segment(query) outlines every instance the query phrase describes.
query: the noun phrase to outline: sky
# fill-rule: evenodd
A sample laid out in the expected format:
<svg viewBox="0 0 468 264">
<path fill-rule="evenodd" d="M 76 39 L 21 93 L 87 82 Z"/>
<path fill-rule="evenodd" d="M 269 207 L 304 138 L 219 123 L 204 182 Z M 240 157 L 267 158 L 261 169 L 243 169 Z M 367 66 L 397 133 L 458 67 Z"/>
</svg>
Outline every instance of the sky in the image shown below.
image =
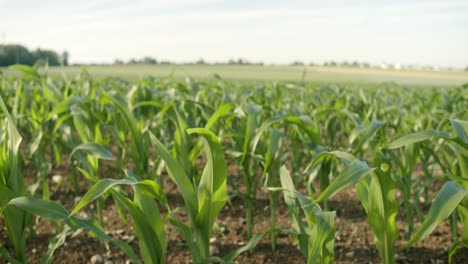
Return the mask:
<svg viewBox="0 0 468 264">
<path fill-rule="evenodd" d="M 0 0 L 0 44 L 20 43 L 30 49 L 41 48 L 53 49 L 59 52 L 68 50 L 71 63 L 111 63 L 117 58 L 124 60 L 146 56 L 178 62 L 194 61 L 202 58 L 208 62 L 225 61 L 231 58 L 236 58 L 280 64 L 295 61 L 322 63 L 326 61 L 360 61 L 374 64 L 385 63 L 462 67 L 468 66 L 468 0 L 428 1 L 424 0 L 364 1 L 350 0 L 346 1 L 242 0 L 231 1 L 213 0 L 102 0 L 84 1 L 52 0 Z"/>
</svg>

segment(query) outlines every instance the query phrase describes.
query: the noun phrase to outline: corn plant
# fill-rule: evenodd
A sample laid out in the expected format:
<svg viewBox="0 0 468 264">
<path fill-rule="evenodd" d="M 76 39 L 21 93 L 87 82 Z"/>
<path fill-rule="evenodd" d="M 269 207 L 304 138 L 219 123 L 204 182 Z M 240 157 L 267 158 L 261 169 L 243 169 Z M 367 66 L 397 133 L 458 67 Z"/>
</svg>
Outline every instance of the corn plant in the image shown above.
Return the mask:
<svg viewBox="0 0 468 264">
<path fill-rule="evenodd" d="M 122 150 L 125 155 L 120 158 L 127 162 L 129 158 L 130 160 L 134 161 L 136 174 L 140 177 L 145 177 L 146 180 L 153 176 L 149 173 L 149 151 L 147 147 L 149 144 L 147 137 L 142 136 L 142 123 L 136 118 L 124 99 L 117 95 L 114 97 L 106 93 L 105 96 L 120 114 L 113 117 L 118 119 L 115 122 L 115 127 L 111 128 L 112 133 L 114 134 L 118 144 L 122 146 Z"/>
<path fill-rule="evenodd" d="M 3 101 L 2 97 L 0 97 L 0 107 L 6 118 L 1 124 L 0 136 L 0 148 L 1 153 L 0 158 L 0 215 L 4 215 L 6 228 L 9 238 L 12 243 L 16 257 L 13 262 L 25 263 L 27 259 L 26 252 L 26 241 L 27 237 L 26 230 L 31 219 L 29 214 L 17 208 L 6 206 L 10 201 L 16 197 L 23 196 L 27 193 L 24 183 L 23 166 L 23 162 L 21 154 L 19 151 L 20 144 L 22 139 L 15 125 L 15 121 L 7 109 Z M 13 259 L 3 247 L 0 252 L 8 259 Z"/>
<path fill-rule="evenodd" d="M 432 138 L 437 138 L 445 140 L 457 158 L 450 165 L 451 170 L 446 172 L 446 177 L 451 180 L 446 182 L 435 198 L 430 209 L 420 227 L 414 235 L 402 248 L 406 248 L 423 239 L 431 233 L 441 221 L 447 218 L 453 213 L 458 213 L 460 220 L 463 224 L 462 243 L 468 247 L 468 180 L 468 157 L 467 153 L 468 147 L 468 122 L 455 119 L 450 119 L 450 123 L 454 132 L 454 135 L 438 130 L 426 130 L 404 136 L 391 143 L 386 147 L 390 149 L 398 148 L 431 139 Z"/>
<path fill-rule="evenodd" d="M 245 187 L 245 193 L 240 194 L 245 207 L 246 221 L 246 236 L 248 240 L 252 237 L 253 227 L 253 209 L 255 198 L 256 200 L 257 178 L 256 171 L 258 167 L 258 160 L 254 156 L 250 156 L 250 147 L 251 141 L 255 135 L 255 131 L 259 124 L 261 116 L 261 106 L 256 104 L 248 104 L 246 107 L 245 112 L 239 109 L 240 115 L 232 121 L 233 125 L 233 129 L 236 129 L 233 134 L 232 140 L 234 144 L 234 148 L 238 151 L 234 152 L 236 157 L 240 158 L 239 164 L 242 175 L 243 183 Z"/>
<path fill-rule="evenodd" d="M 54 201 L 46 200 L 30 197 L 23 196 L 11 199 L 7 205 L 6 210 L 16 209 L 22 212 L 26 212 L 54 221 L 59 221 L 64 222 L 67 226 L 73 230 L 80 230 L 78 229 L 86 230 L 93 236 L 104 242 L 111 242 L 125 252 L 131 259 L 137 263 L 140 263 L 130 246 L 124 242 L 111 238 L 103 231 L 101 226 L 97 222 L 92 219 L 85 219 L 76 217 L 72 215 L 60 204 Z M 51 263 L 53 251 L 47 253 L 43 259 L 45 263 Z M 17 262 L 12 258 L 6 254 L 6 258 L 11 262 L 16 263 L 27 263 L 26 259 L 19 262 Z"/>
<path fill-rule="evenodd" d="M 279 183 L 279 170 L 281 166 L 287 158 L 287 152 L 283 150 L 286 154 L 281 155 L 283 138 L 289 138 L 285 135 L 296 133 L 304 133 L 308 139 L 297 140 L 303 144 L 305 141 L 308 146 L 316 146 L 321 142 L 315 125 L 311 119 L 304 116 L 299 117 L 295 116 L 283 116 L 279 115 L 270 118 L 264 121 L 257 130 L 249 146 L 250 156 L 253 157 L 257 154 L 259 154 L 263 157 L 264 166 L 263 171 L 265 178 L 265 187 L 276 187 Z M 270 195 L 270 220 L 271 228 L 276 227 L 276 218 L 275 213 L 278 202 L 278 193 L 273 191 Z M 269 131 L 267 140 L 263 153 L 257 149 L 263 135 L 266 131 Z M 275 233 L 273 233 L 272 242 L 272 247 L 274 251 L 276 247 L 276 240 Z M 280 130 L 273 127 L 276 125 L 286 127 Z M 309 149 L 305 149 L 302 153 L 309 151 Z M 297 129 L 293 131 L 292 127 L 297 127 Z"/>
<path fill-rule="evenodd" d="M 267 148 L 265 156 L 264 166 L 265 182 L 265 187 L 271 187 L 278 186 L 279 182 L 279 173 L 281 165 L 284 161 L 285 158 L 280 156 L 280 152 L 282 143 L 281 136 L 283 135 L 277 130 L 271 127 L 269 135 Z M 270 225 L 272 228 L 276 227 L 276 209 L 278 206 L 279 192 L 270 192 Z M 272 250 L 275 251 L 276 249 L 276 239 L 277 241 L 276 233 L 273 233 L 271 238 Z"/>
<path fill-rule="evenodd" d="M 127 210 L 133 220 L 133 223 L 136 234 L 139 239 L 140 253 L 144 263 L 163 263 L 167 245 L 163 223 L 163 219 L 157 205 L 153 199 L 157 199 L 163 204 L 167 205 L 166 198 L 161 188 L 156 182 L 149 180 L 138 181 L 134 174 L 130 171 L 126 170 L 126 177 L 122 179 L 104 179 L 100 180 L 93 185 L 73 210 L 70 215 L 76 214 L 79 210 L 109 191 L 119 207 Z M 134 190 L 134 197 L 132 199 L 114 187 L 120 185 L 130 185 Z"/>
<path fill-rule="evenodd" d="M 308 263 L 332 263 L 334 258 L 334 252 L 335 228 L 334 223 L 336 212 L 323 211 L 318 204 L 314 203 L 310 197 L 304 196 L 295 190 L 294 184 L 287 169 L 283 166 L 280 171 L 281 185 L 284 189 L 283 193 L 285 202 L 288 207 L 290 219 L 293 230 L 292 234 L 297 238 L 301 252 Z M 301 219 L 300 208 L 305 213 L 306 223 Z M 274 187 L 269 189 L 275 191 Z"/>
<path fill-rule="evenodd" d="M 290 220 L 293 230 L 293 235 L 297 237 L 301 251 L 308 263 L 332 263 L 334 256 L 333 247 L 335 235 L 334 218 L 335 220 L 335 211 L 325 211 L 321 209 L 319 203 L 327 200 L 342 190 L 349 186 L 357 183 L 364 177 L 373 171 L 365 162 L 360 161 L 353 156 L 346 153 L 336 151 L 334 152 L 324 152 L 318 155 L 311 164 L 313 168 L 320 160 L 330 157 L 338 158 L 349 166 L 344 170 L 335 178 L 330 183 L 319 195 L 304 196 L 296 190 L 290 175 L 285 166 L 281 167 L 280 174 L 281 184 L 285 201 L 288 207 Z M 306 224 L 301 218 L 300 209 L 302 209 L 306 218 Z M 269 188 L 273 191 L 277 191 L 277 188 Z"/>
<path fill-rule="evenodd" d="M 186 209 L 190 219 L 190 226 L 179 221 L 174 214 L 169 215 L 171 222 L 178 230 L 187 242 L 192 254 L 193 259 L 195 263 L 205 263 L 209 261 L 209 247 L 212 228 L 217 215 L 227 200 L 226 183 L 226 166 L 221 145 L 215 135 L 211 132 L 205 129 L 190 129 L 186 131 L 190 134 L 199 134 L 204 139 L 204 152 L 207 159 L 207 163 L 204 170 L 197 187 L 194 185 L 181 164 L 171 156 L 169 152 L 159 140 L 154 135 L 150 133 L 150 139 L 156 151 L 166 163 L 166 166 L 170 177 L 179 188 L 185 203 Z"/>
<path fill-rule="evenodd" d="M 71 111 L 72 112 L 74 127 L 77 131 L 79 135 L 81 144 L 80 144 L 73 149 L 70 154 L 70 160 L 72 157 L 76 161 L 77 169 L 89 180 L 91 184 L 94 184 L 96 179 L 100 178 L 99 163 L 99 159 L 111 159 L 112 156 L 110 152 L 106 153 L 101 147 L 101 155 L 97 157 L 93 155 L 83 155 L 79 150 L 93 150 L 97 148 L 99 149 L 101 145 L 107 145 L 103 138 L 101 130 L 100 122 L 91 116 L 92 114 L 92 110 L 85 106 L 78 107 L 74 106 Z M 98 199 L 96 208 L 99 220 L 102 225 L 102 216 L 104 204 L 104 199 Z"/>
<path fill-rule="evenodd" d="M 382 167 L 376 169 L 373 173 L 356 184 L 356 192 L 368 216 L 368 222 L 374 234 L 374 242 L 383 263 L 395 263 L 395 243 L 398 238 L 398 229 L 395 220 L 398 210 L 398 204 L 396 200 L 395 184 L 389 172 L 388 166 L 382 165 Z"/>
</svg>

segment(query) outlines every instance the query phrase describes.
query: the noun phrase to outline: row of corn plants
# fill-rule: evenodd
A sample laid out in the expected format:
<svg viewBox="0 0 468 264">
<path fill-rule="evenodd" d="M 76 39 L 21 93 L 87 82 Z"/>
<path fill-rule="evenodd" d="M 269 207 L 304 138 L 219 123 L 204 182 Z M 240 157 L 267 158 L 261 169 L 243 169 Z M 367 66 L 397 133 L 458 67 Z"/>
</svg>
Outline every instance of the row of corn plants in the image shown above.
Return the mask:
<svg viewBox="0 0 468 264">
<path fill-rule="evenodd" d="M 388 84 L 368 88 L 297 83 L 263 83 L 226 81 L 217 76 L 211 81 L 144 78 L 132 81 L 117 78 L 95 79 L 85 70 L 75 77 L 51 78 L 35 67 L 12 66 L 24 74 L 20 77 L 1 76 L 1 99 L 0 216 L 10 242 L 0 248 L 0 255 L 11 263 L 27 263 L 26 245 L 35 235 L 35 228 L 43 218 L 52 221 L 57 231 L 41 261 L 51 263 L 54 253 L 64 242 L 83 230 L 106 245 L 112 243 L 136 263 L 163 263 L 168 250 L 167 235 L 168 224 L 179 233 L 196 263 L 231 263 L 241 253 L 253 250 L 263 237 L 270 236 L 272 251 L 277 250 L 277 233 L 286 233 L 293 239 L 308 263 L 330 263 L 334 261 L 335 219 L 339 217 L 329 201 L 343 190 L 354 188 L 374 235 L 374 243 L 383 263 L 394 263 L 396 252 L 405 250 L 427 237 L 445 218 L 450 222 L 452 242 L 447 258 L 451 260 L 457 249 L 468 245 L 468 120 L 468 94 L 466 86 L 445 89 L 409 88 Z M 245 245 L 221 256 L 210 256 L 210 239 L 220 211 L 235 198 L 241 199 L 245 209 Z M 115 206 L 123 222 L 132 226 L 138 241 L 138 249 L 108 235 L 104 227 L 103 215 L 109 202 Z M 270 229 L 261 233 L 253 232 L 258 212 L 257 196 L 259 192 L 268 194 Z M 70 211 L 52 198 L 59 187 L 81 198 Z M 183 201 L 182 207 L 175 207 L 168 198 L 164 182 L 173 181 Z M 276 212 L 281 205 L 288 208 L 291 229 L 278 226 Z M 53 184 L 51 177 L 56 169 L 68 174 L 59 176 L 59 185 Z M 397 226 L 396 217 L 401 212 L 405 217 L 405 226 Z M 395 247 L 398 239 L 406 241 L 401 248 Z M 178 215 L 182 210 L 188 218 L 184 220 Z M 399 237 L 398 228 L 404 229 L 404 237 Z M 443 186 L 434 195 L 434 186 Z"/>
</svg>

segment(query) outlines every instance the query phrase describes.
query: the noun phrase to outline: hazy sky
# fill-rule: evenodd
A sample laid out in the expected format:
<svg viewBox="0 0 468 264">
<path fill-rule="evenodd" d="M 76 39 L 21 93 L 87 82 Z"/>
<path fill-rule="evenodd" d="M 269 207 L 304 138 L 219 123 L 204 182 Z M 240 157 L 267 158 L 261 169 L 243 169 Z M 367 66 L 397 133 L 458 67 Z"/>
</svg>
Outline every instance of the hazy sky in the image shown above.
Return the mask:
<svg viewBox="0 0 468 264">
<path fill-rule="evenodd" d="M 58 51 L 69 50 L 71 62 L 111 62 L 116 58 L 127 60 L 132 57 L 148 56 L 181 62 L 203 58 L 208 61 L 222 61 L 240 57 L 253 61 L 262 61 L 270 63 L 287 63 L 295 60 L 321 62 L 328 60 L 356 60 L 374 63 L 389 62 L 407 64 L 423 64 L 463 67 L 468 66 L 468 0 L 438 1 L 334 1 L 312 1 L 238 0 L 234 1 L 208 0 L 111 0 L 77 1 L 53 0 L 0 0 L 0 43 L 19 43 L 31 48 L 50 48 Z"/>
</svg>

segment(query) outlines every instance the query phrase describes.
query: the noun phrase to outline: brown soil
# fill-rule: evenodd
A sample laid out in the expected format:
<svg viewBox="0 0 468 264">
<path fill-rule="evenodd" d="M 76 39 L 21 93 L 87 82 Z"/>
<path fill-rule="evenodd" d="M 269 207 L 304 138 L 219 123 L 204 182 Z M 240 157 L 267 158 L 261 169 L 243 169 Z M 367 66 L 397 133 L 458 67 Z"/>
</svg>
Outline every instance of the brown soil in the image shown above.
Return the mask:
<svg viewBox="0 0 468 264">
<path fill-rule="evenodd" d="M 373 235 L 367 223 L 367 217 L 360 203 L 357 199 L 353 188 L 349 188 L 333 197 L 330 203 L 330 208 L 337 211 L 335 251 L 335 263 L 380 263 L 379 255 L 372 243 Z M 54 263 L 89 263 L 92 256 L 98 254 L 108 261 L 115 263 L 126 263 L 128 258 L 117 248 L 110 244 L 107 250 L 105 245 L 90 237 L 85 231 L 73 238 L 69 237 L 64 245 L 57 249 L 54 255 Z M 223 256 L 232 250 L 245 244 L 245 224 L 243 204 L 241 198 L 233 197 L 220 214 L 217 221 L 217 227 L 213 235 L 212 243 L 219 251 L 218 256 Z M 397 251 L 397 263 L 446 263 L 448 249 L 452 245 L 448 221 L 444 221 L 430 236 L 407 251 Z M 304 259 L 301 254 L 295 241 L 285 234 L 280 234 L 277 243 L 277 251 L 272 251 L 270 237 L 264 237 L 252 252 L 246 252 L 237 258 L 237 263 L 305 263 Z M 138 243 L 133 233 L 133 228 L 124 224 L 121 220 L 112 201 L 108 201 L 104 215 L 105 229 L 109 235 L 119 239 L 130 241 L 130 245 L 138 252 Z M 54 225 L 46 220 L 41 220 L 35 225 L 36 236 L 28 242 L 28 257 L 29 263 L 40 263 L 41 255 L 47 250 L 49 242 L 56 233 Z M 168 251 L 166 258 L 166 263 L 191 263 L 190 251 L 183 243 L 182 237 L 169 225 L 167 225 Z M 254 234 L 269 229 L 268 195 L 260 190 L 256 204 Z M 66 183 L 56 191 L 54 188 L 55 184 L 51 183 L 53 196 L 50 198 L 59 202 L 69 209 L 73 208 L 76 193 L 70 192 Z M 163 184 L 172 208 L 183 207 L 183 202 L 174 185 L 166 179 Z M 277 210 L 277 226 L 290 228 L 287 208 L 282 204 Z M 404 242 L 404 230 L 405 224 L 402 212 L 396 217 L 401 234 L 396 246 L 401 246 Z M 468 259 L 468 249 L 462 247 L 454 257 L 454 263 L 466 263 Z M 0 245 L 5 245 L 13 255 L 5 229 L 0 228 Z M 79 183 L 86 189 L 87 183 L 83 180 Z M 67 179 L 67 170 L 62 170 L 62 175 Z M 177 213 L 183 218 L 183 208 Z M 0 216 L 0 226 L 4 226 L 2 218 Z M 5 263 L 1 256 L 0 263 Z M 60 172 L 54 171 L 52 175 Z M 28 178 L 35 174 L 31 173 Z"/>
</svg>

